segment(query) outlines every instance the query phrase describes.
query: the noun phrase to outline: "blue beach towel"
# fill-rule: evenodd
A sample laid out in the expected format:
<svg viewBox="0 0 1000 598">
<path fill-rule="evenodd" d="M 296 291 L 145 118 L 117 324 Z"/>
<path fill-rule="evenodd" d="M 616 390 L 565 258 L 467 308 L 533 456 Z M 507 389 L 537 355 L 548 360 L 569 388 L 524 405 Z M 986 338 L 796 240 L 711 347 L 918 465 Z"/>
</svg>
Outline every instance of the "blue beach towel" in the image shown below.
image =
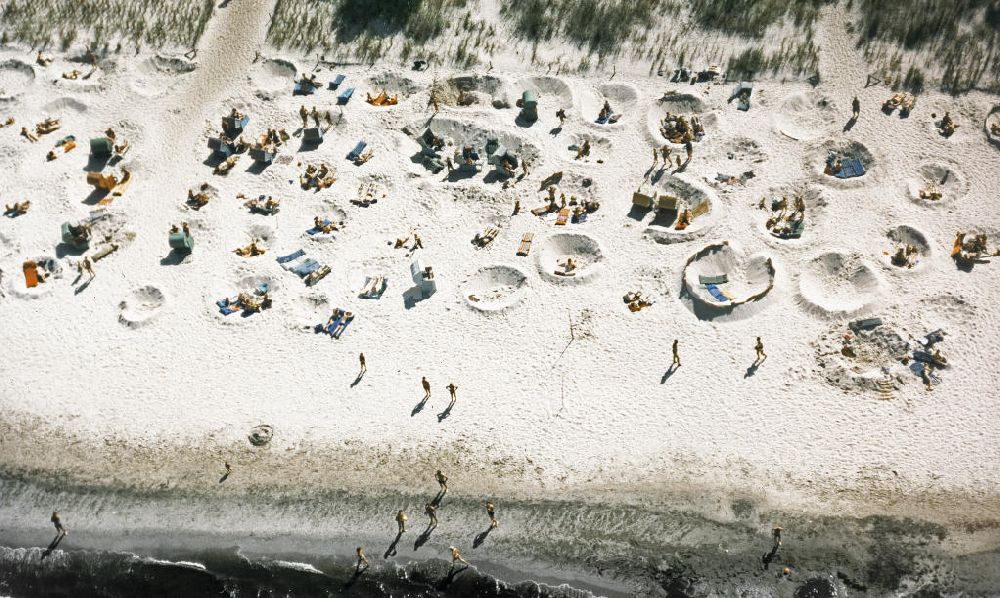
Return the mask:
<svg viewBox="0 0 1000 598">
<path fill-rule="evenodd" d="M 305 251 L 301 248 L 296 251 L 288 255 L 284 256 L 280 256 L 275 259 L 279 264 L 283 264 L 289 262 L 298 258 L 305 255 Z"/>
<path fill-rule="evenodd" d="M 346 89 L 338 95 L 338 104 L 347 104 L 354 92 L 354 87 Z"/>
<path fill-rule="evenodd" d="M 303 277 L 314 271 L 320 267 L 319 262 L 312 258 L 308 258 L 295 266 L 289 269 L 291 271 L 302 277 Z"/>
<path fill-rule="evenodd" d="M 859 159 L 853 158 L 852 159 L 842 160 L 841 163 L 841 170 L 834 175 L 837 178 L 841 178 L 843 179 L 857 177 L 864 175 L 865 171 L 863 164 Z"/>
<path fill-rule="evenodd" d="M 322 232 L 320 228 L 314 227 L 309 229 L 306 232 L 310 235 L 314 235 L 318 234 Z M 323 223 L 324 225 L 328 225 L 332 223 L 329 219 L 324 219 Z"/>
<path fill-rule="evenodd" d="M 343 323 L 342 327 L 337 331 L 330 333 L 335 339 L 339 339 L 346 329 L 348 325 L 352 322 L 355 316 L 353 314 L 346 318 L 346 319 Z"/>
<path fill-rule="evenodd" d="M 355 147 L 347 156 L 348 159 L 353 160 L 357 160 L 366 147 L 367 145 L 366 140 L 361 140 Z"/>
<path fill-rule="evenodd" d="M 722 302 L 730 301 L 715 284 L 706 284 L 705 287 L 709 292 L 717 301 Z"/>
</svg>

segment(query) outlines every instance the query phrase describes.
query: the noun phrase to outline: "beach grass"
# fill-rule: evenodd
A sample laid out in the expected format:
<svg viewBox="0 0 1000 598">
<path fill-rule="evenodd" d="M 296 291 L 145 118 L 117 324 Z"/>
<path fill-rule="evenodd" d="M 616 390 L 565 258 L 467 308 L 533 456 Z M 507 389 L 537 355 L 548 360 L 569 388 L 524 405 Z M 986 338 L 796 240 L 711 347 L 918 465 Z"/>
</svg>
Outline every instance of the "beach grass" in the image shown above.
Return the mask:
<svg viewBox="0 0 1000 598">
<path fill-rule="evenodd" d="M 67 50 L 78 42 L 93 48 L 107 47 L 111 44 L 160 47 L 170 45 L 193 47 L 200 38 L 213 11 L 213 0 L 51 0 L 44 2 L 29 0 L 9 0 L 0 3 L 0 33 L 4 42 L 23 42 L 40 49 L 53 48 Z"/>
</svg>

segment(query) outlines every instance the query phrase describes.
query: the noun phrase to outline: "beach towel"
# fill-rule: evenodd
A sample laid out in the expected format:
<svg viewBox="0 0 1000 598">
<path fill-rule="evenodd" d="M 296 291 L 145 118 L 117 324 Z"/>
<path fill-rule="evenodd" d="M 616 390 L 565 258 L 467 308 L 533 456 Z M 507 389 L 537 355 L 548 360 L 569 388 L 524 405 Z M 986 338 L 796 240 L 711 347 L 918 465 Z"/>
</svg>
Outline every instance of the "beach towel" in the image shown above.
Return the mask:
<svg viewBox="0 0 1000 598">
<path fill-rule="evenodd" d="M 314 271 L 320 267 L 320 263 L 314 259 L 310 258 L 307 258 L 293 267 L 287 269 L 301 277 L 303 277 Z"/>
<path fill-rule="evenodd" d="M 730 301 L 732 299 L 722 292 L 722 291 L 717 285 L 713 284 L 706 284 L 705 287 L 709 292 L 717 301 L 722 302 Z"/>
<path fill-rule="evenodd" d="M 364 286 L 360 295 L 361 298 L 370 299 L 379 299 L 384 293 L 387 287 L 387 279 L 383 276 L 369 277 L 366 278 Z"/>
<path fill-rule="evenodd" d="M 293 87 L 293 95 L 309 95 L 315 92 L 316 88 L 313 84 L 304 81 L 300 81 L 295 83 Z"/>
<path fill-rule="evenodd" d="M 849 328 L 855 331 L 863 329 L 870 329 L 879 326 L 884 322 L 879 318 L 869 318 L 854 321 L 849 323 Z"/>
<path fill-rule="evenodd" d="M 841 170 L 833 175 L 837 178 L 843 179 L 857 177 L 861 176 L 865 174 L 865 169 L 861 161 L 855 158 L 841 160 Z"/>
<path fill-rule="evenodd" d="M 331 272 L 331 268 L 325 265 L 317 270 L 308 274 L 305 278 L 305 284 L 308 286 L 313 286 Z"/>
<path fill-rule="evenodd" d="M 362 153 L 367 146 L 366 140 L 361 140 L 347 156 L 348 160 L 358 160 Z"/>
<path fill-rule="evenodd" d="M 23 270 L 25 278 L 26 288 L 33 288 L 37 286 L 39 281 L 36 263 L 32 260 L 24 261 Z"/>
<path fill-rule="evenodd" d="M 220 311 L 223 315 L 227 316 L 240 310 L 239 305 L 235 303 L 231 303 L 224 306 L 220 306 Z"/>
<path fill-rule="evenodd" d="M 342 74 L 338 74 L 329 84 L 330 89 L 337 89 L 342 82 L 347 78 Z"/>
<path fill-rule="evenodd" d="M 728 282 L 728 278 L 727 274 L 723 273 L 723 274 L 712 276 L 699 275 L 699 283 L 704 285 L 708 285 L 710 284 L 714 285 L 723 284 Z"/>
<path fill-rule="evenodd" d="M 276 261 L 280 264 L 284 264 L 305 255 L 305 251 L 300 248 L 294 252 L 285 256 L 277 256 Z"/>
<path fill-rule="evenodd" d="M 343 321 L 339 329 L 331 333 L 331 336 L 336 339 L 339 339 L 340 337 L 353 320 L 355 316 L 351 314 Z"/>
<path fill-rule="evenodd" d="M 305 231 L 310 235 L 315 235 L 320 233 L 323 230 L 314 226 L 314 227 Z M 331 224 L 331 221 L 328 219 L 324 219 L 323 224 L 325 226 Z"/>
<path fill-rule="evenodd" d="M 338 95 L 338 104 L 347 104 L 354 92 L 354 87 L 346 89 Z"/>
<path fill-rule="evenodd" d="M 339 310 L 339 307 L 337 309 L 340 313 L 332 322 L 325 326 L 320 326 L 324 331 L 332 335 L 342 321 L 344 317 L 344 312 Z"/>
<path fill-rule="evenodd" d="M 570 208 L 563 208 L 559 211 L 555 225 L 566 225 L 569 218 L 570 212 Z"/>
<path fill-rule="evenodd" d="M 517 251 L 516 255 L 521 256 L 526 256 L 529 254 L 533 237 L 533 233 L 524 233 Z"/>
</svg>

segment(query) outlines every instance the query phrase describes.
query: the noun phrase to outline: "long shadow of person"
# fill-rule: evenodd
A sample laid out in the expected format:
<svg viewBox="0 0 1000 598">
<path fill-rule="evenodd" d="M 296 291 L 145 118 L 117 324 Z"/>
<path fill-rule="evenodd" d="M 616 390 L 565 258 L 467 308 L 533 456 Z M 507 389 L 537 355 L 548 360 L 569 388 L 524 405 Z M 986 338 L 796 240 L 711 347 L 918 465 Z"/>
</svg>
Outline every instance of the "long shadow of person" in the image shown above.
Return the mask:
<svg viewBox="0 0 1000 598">
<path fill-rule="evenodd" d="M 41 555 L 41 559 L 45 560 L 44 559 L 52 554 L 52 553 L 58 546 L 66 534 L 62 533 L 58 533 L 51 543 Z"/>
<path fill-rule="evenodd" d="M 454 581 L 457 575 L 470 568 L 469 564 L 458 568 L 452 567 L 445 578 L 438 584 L 437 589 L 442 591 L 448 588 Z"/>
<path fill-rule="evenodd" d="M 350 589 L 360 578 L 367 569 L 367 565 L 366 567 L 362 568 L 356 570 L 350 579 L 345 582 L 343 586 L 343 590 L 346 591 Z"/>
<path fill-rule="evenodd" d="M 397 554 L 397 546 L 402 536 L 403 532 L 399 531 L 397 535 L 385 553 L 383 558 L 386 559 Z"/>
<path fill-rule="evenodd" d="M 359 373 L 354 381 L 350 385 L 352 388 L 356 386 L 360 383 L 364 376 L 364 374 L 360 373 Z"/>
<path fill-rule="evenodd" d="M 428 401 L 429 397 L 424 397 L 413 409 L 411 413 L 411 418 L 417 414 L 422 411 Z"/>
<path fill-rule="evenodd" d="M 747 368 L 745 373 L 744 378 L 748 378 L 754 376 L 757 372 L 758 369 L 761 362 L 756 361 Z"/>
<path fill-rule="evenodd" d="M 431 502 L 431 505 L 435 507 L 435 508 L 439 507 L 445 496 L 447 492 L 444 490 L 439 490 L 439 491 Z"/>
<path fill-rule="evenodd" d="M 449 416 L 453 407 L 450 403 L 449 406 L 442 412 L 437 415 L 439 423 L 441 422 Z"/>
<path fill-rule="evenodd" d="M 430 539 L 432 533 L 435 528 L 435 526 L 428 524 L 427 528 L 421 533 L 416 540 L 414 544 L 414 551 L 418 550 L 421 547 Z"/>
<path fill-rule="evenodd" d="M 230 472 L 226 472 L 220 478 L 218 483 L 222 483 L 226 481 L 230 475 Z"/>
<path fill-rule="evenodd" d="M 776 542 L 772 548 L 770 552 L 762 556 L 763 567 L 766 571 L 770 564 L 774 559 L 777 555 L 780 547 Z"/>
<path fill-rule="evenodd" d="M 484 531 L 478 534 L 474 539 L 473 548 L 477 548 L 483 544 L 486 540 L 491 532 L 493 528 L 489 527 Z"/>
<path fill-rule="evenodd" d="M 843 132 L 847 132 L 851 130 L 855 125 L 857 122 L 857 118 L 852 116 L 847 122 L 843 128 Z"/>
<path fill-rule="evenodd" d="M 672 364 L 669 368 L 663 375 L 661 379 L 661 384 L 665 384 L 666 382 L 677 370 L 676 364 Z"/>
</svg>

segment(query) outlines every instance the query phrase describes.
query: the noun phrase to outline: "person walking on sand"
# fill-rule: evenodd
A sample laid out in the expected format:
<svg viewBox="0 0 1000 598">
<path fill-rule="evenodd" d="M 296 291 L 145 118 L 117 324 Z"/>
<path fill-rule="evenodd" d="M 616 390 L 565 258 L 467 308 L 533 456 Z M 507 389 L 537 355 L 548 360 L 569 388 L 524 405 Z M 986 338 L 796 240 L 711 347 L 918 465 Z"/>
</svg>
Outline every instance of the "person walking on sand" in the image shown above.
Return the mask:
<svg viewBox="0 0 1000 598">
<path fill-rule="evenodd" d="M 423 388 L 425 392 L 424 401 L 430 398 L 431 394 L 431 387 L 429 382 L 425 376 L 424 376 L 421 383 Z"/>
<path fill-rule="evenodd" d="M 763 362 L 768 357 L 764 351 L 764 346 L 762 342 L 761 337 L 758 336 L 756 339 L 755 349 L 756 355 L 757 360 Z"/>
<path fill-rule="evenodd" d="M 852 115 L 853 120 L 857 120 L 859 116 L 860 112 L 860 103 L 859 98 L 855 95 L 852 101 Z"/>
<path fill-rule="evenodd" d="M 653 154 L 653 163 L 652 167 L 655 168 L 657 164 L 659 159 L 659 155 L 657 149 L 653 148 L 652 152 Z"/>
<path fill-rule="evenodd" d="M 498 528 L 498 521 L 495 514 L 495 508 L 492 502 L 487 501 L 485 505 L 486 510 L 488 515 L 490 519 L 490 529 L 494 529 Z"/>
<path fill-rule="evenodd" d="M 408 518 L 404 510 L 399 510 L 395 518 L 398 525 L 398 533 L 401 534 L 406 532 L 406 523 Z"/>
<path fill-rule="evenodd" d="M 451 553 L 452 559 L 452 568 L 455 568 L 456 563 L 460 562 L 467 566 L 471 566 L 462 556 L 458 548 L 454 546 L 450 546 L 449 549 Z"/>
<path fill-rule="evenodd" d="M 360 366 L 359 377 L 363 376 L 367 372 L 365 356 L 363 352 L 359 352 L 359 364 Z"/>
<path fill-rule="evenodd" d="M 232 468 L 230 463 L 229 463 L 228 460 L 224 461 L 224 470 L 225 468 L 224 476 L 227 477 L 231 474 Z"/>
<path fill-rule="evenodd" d="M 450 395 L 450 402 L 448 408 L 450 409 L 455 403 L 457 399 L 456 394 L 457 386 L 451 383 L 446 387 L 449 391 Z"/>
<path fill-rule="evenodd" d="M 435 477 L 440 487 L 440 492 L 443 494 L 447 493 L 448 489 L 447 482 L 449 478 L 439 469 L 436 472 Z"/>
<path fill-rule="evenodd" d="M 430 503 L 425 504 L 425 512 L 429 517 L 429 521 L 428 528 L 435 528 L 438 524 L 438 520 L 436 514 L 436 507 Z"/>
<path fill-rule="evenodd" d="M 415 232 L 413 234 L 414 241 L 413 250 L 420 249 L 424 248 L 421 237 Z"/>
<path fill-rule="evenodd" d="M 370 564 L 364 552 L 363 548 L 359 546 L 356 549 L 357 560 L 356 569 L 356 573 L 360 573 L 368 568 L 369 568 Z"/>
<path fill-rule="evenodd" d="M 308 119 L 309 113 L 307 109 L 304 105 L 300 105 L 299 114 L 301 118 L 302 122 L 302 127 L 305 128 L 308 126 Z"/>
<path fill-rule="evenodd" d="M 59 536 L 64 536 L 68 534 L 68 532 L 61 522 L 58 512 L 54 511 L 53 512 L 50 519 L 54 526 Z"/>
<path fill-rule="evenodd" d="M 665 143 L 660 150 L 661 156 L 664 163 L 664 167 L 669 167 L 669 161 L 671 152 L 671 148 Z"/>
<path fill-rule="evenodd" d="M 775 526 L 772 530 L 773 548 L 776 549 L 781 546 L 782 542 L 781 536 L 783 528 L 779 526 Z"/>
<path fill-rule="evenodd" d="M 674 339 L 672 346 L 672 358 L 673 356 L 672 366 L 677 366 L 678 368 L 682 365 L 679 356 L 679 343 L 678 339 Z"/>
</svg>

